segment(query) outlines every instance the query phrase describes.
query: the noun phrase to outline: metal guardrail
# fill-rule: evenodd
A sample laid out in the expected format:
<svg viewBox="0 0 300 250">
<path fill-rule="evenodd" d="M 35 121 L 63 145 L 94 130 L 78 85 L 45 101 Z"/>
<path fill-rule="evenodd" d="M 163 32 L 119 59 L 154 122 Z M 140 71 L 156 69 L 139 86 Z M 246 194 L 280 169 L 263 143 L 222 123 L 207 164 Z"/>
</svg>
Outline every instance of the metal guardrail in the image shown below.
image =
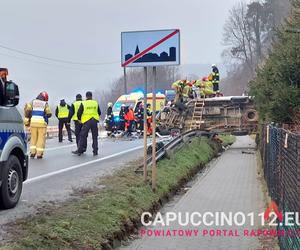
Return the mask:
<svg viewBox="0 0 300 250">
<path fill-rule="evenodd" d="M 183 133 L 173 139 L 161 148 L 160 149 L 156 151 L 156 161 L 158 161 L 164 157 L 167 153 L 169 151 L 173 150 L 189 139 L 193 137 L 198 137 L 203 136 L 210 137 L 214 134 L 209 132 L 203 131 L 197 129 L 195 130 L 191 130 Z M 152 162 L 152 156 L 150 156 L 147 160 L 147 164 L 150 165 Z"/>
</svg>

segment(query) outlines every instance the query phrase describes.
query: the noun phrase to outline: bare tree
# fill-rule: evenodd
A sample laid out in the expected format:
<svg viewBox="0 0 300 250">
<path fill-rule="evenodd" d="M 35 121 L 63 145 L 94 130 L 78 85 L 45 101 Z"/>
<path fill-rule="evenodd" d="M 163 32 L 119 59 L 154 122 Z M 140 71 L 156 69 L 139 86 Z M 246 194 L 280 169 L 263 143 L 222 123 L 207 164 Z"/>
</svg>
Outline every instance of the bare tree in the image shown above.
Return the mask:
<svg viewBox="0 0 300 250">
<path fill-rule="evenodd" d="M 227 79 L 224 79 L 223 84 L 223 91 L 228 94 L 233 91 L 240 93 L 248 89 L 248 83 L 255 75 L 256 68 L 263 63 L 272 45 L 273 38 L 277 27 L 283 23 L 285 17 L 287 16 L 291 9 L 290 0 L 256 0 L 248 4 L 241 2 L 235 5 L 230 11 L 228 19 L 224 27 L 223 41 L 225 48 L 222 55 L 223 59 L 229 70 Z"/>
<path fill-rule="evenodd" d="M 256 66 L 264 59 L 265 53 L 265 48 L 269 47 L 266 43 L 268 35 L 270 31 L 270 26 L 268 23 L 270 13 L 266 11 L 266 6 L 264 2 L 258 1 L 254 1 L 248 5 L 242 1 L 231 9 L 229 18 L 225 25 L 223 39 L 227 51 L 227 55 L 243 64 L 247 65 L 253 74 L 254 74 Z"/>
<path fill-rule="evenodd" d="M 246 17 L 247 13 L 247 6 L 244 2 L 240 2 L 231 9 L 230 12 L 229 17 L 225 24 L 224 29 L 223 38 L 223 42 L 226 48 L 223 54 L 233 59 L 233 61 L 239 61 L 247 65 L 252 72 L 253 70 L 253 47 L 251 41 L 252 39 L 248 21 Z"/>
</svg>

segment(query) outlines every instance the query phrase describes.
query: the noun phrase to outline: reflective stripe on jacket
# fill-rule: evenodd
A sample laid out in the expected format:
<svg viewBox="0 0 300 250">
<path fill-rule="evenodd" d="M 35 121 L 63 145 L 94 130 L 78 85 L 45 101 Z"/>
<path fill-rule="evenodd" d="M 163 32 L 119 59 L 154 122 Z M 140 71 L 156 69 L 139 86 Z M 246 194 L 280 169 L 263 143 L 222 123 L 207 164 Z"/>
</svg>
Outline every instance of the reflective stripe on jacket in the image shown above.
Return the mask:
<svg viewBox="0 0 300 250">
<path fill-rule="evenodd" d="M 46 104 L 47 104 L 46 102 L 41 100 L 36 99 L 34 100 L 33 100 L 31 104 L 32 110 L 31 122 L 31 126 L 44 127 L 47 125 L 45 119 L 46 113 L 45 115 Z"/>
<path fill-rule="evenodd" d="M 219 83 L 220 79 L 219 73 L 217 72 L 213 72 L 212 75 L 212 79 L 213 77 L 212 82 L 215 83 Z"/>
</svg>

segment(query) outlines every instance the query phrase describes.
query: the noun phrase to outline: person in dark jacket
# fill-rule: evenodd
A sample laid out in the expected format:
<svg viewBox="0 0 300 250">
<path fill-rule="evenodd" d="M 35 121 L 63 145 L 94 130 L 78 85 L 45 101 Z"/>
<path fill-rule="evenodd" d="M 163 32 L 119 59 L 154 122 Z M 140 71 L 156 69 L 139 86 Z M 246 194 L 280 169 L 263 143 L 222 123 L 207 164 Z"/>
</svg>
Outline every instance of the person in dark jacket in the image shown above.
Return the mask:
<svg viewBox="0 0 300 250">
<path fill-rule="evenodd" d="M 152 118 L 151 103 L 150 105 L 148 102 L 146 111 L 147 113 L 147 135 L 151 135 L 152 133 Z"/>
<path fill-rule="evenodd" d="M 219 92 L 219 88 L 220 78 L 219 70 L 215 64 L 213 64 L 212 67 L 212 77 L 213 91 L 215 92 Z"/>
<path fill-rule="evenodd" d="M 97 101 L 92 99 L 92 92 L 88 91 L 86 94 L 86 100 L 82 102 L 78 110 L 78 118 L 82 123 L 82 130 L 81 128 L 79 143 L 78 150 L 71 152 L 78 155 L 79 156 L 83 154 L 86 150 L 87 148 L 87 139 L 89 131 L 91 130 L 93 143 L 92 142 L 93 151 L 93 155 L 96 156 L 98 155 L 98 124 L 100 120 L 101 112 L 99 105 Z"/>
<path fill-rule="evenodd" d="M 110 102 L 109 101 L 106 115 L 105 123 L 106 121 L 106 128 L 108 136 L 110 136 L 114 131 L 113 132 L 114 128 L 114 120 L 113 109 L 112 111 L 113 104 Z"/>
<path fill-rule="evenodd" d="M 58 125 L 59 132 L 58 136 L 59 138 L 59 142 L 62 142 L 63 140 L 63 128 L 65 125 L 66 131 L 67 129 L 68 139 L 71 143 L 72 141 L 72 136 L 71 132 L 69 114 L 70 106 L 66 104 L 65 100 L 63 99 L 62 99 L 59 106 L 57 106 L 55 113 L 56 117 L 57 117 L 59 122 Z"/>
<path fill-rule="evenodd" d="M 137 129 L 136 129 L 138 133 L 142 134 L 143 132 L 144 114 L 144 110 L 143 105 L 141 102 L 140 104 L 136 111 L 135 115 L 136 119 Z"/>
<path fill-rule="evenodd" d="M 80 120 L 78 120 L 78 110 L 82 102 L 82 96 L 81 94 L 77 94 L 76 97 L 76 101 L 72 103 L 72 104 L 69 111 L 69 120 L 73 120 L 74 121 L 75 133 L 77 147 L 78 147 L 79 139 L 80 132 L 82 127 L 82 124 Z"/>
<path fill-rule="evenodd" d="M 126 109 L 125 104 L 122 104 L 121 107 L 119 114 L 119 127 L 118 129 L 123 132 L 125 131 L 125 120 L 124 115 L 125 117 L 125 111 Z"/>
</svg>

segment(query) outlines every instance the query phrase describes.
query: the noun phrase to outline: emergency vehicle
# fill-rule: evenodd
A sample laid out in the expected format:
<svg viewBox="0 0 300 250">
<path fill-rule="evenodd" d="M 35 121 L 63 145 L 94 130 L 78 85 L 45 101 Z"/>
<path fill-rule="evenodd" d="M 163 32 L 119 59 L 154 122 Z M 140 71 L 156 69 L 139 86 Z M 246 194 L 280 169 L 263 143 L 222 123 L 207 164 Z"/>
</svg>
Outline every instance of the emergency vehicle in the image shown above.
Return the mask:
<svg viewBox="0 0 300 250">
<path fill-rule="evenodd" d="M 3 209 L 8 209 L 16 206 L 20 198 L 22 190 L 23 182 L 27 179 L 28 171 L 27 141 L 22 118 L 16 107 L 19 102 L 19 90 L 17 85 L 11 81 L 5 81 L 0 76 L 0 152 L 0 207 Z M 5 71 L 7 75 L 7 69 L 1 68 L 0 73 Z"/>
<path fill-rule="evenodd" d="M 143 92 L 135 92 L 127 95 L 123 95 L 119 97 L 113 106 L 114 122 L 117 123 L 119 122 L 119 114 L 121 107 L 123 104 L 127 107 L 131 106 L 135 112 L 143 101 L 144 96 Z M 162 110 L 166 103 L 166 97 L 164 94 L 158 93 L 156 95 L 156 108 L 157 112 L 161 110 Z M 151 106 L 150 110 L 152 111 L 152 106 L 153 94 L 148 92 L 147 97 L 147 101 Z"/>
</svg>

